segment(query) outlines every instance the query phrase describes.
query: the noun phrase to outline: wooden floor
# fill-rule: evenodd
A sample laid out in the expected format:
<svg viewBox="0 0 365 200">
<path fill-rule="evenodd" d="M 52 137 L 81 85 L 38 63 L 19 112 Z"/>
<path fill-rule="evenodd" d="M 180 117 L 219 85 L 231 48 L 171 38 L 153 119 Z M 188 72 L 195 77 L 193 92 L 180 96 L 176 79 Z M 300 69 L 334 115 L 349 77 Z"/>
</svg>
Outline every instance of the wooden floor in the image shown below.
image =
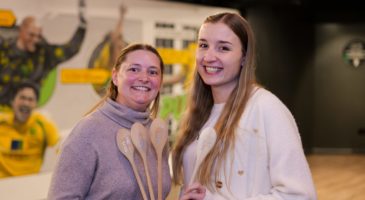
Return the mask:
<svg viewBox="0 0 365 200">
<path fill-rule="evenodd" d="M 308 161 L 310 166 L 317 191 L 318 199 L 321 200 L 365 200 L 365 154 L 360 154 L 358 155 L 311 155 L 307 156 Z"/>
<path fill-rule="evenodd" d="M 352 155 L 341 155 L 315 154 L 307 156 L 307 157 L 312 173 L 318 197 L 318 200 L 365 200 L 365 154 Z M 178 188 L 173 187 L 167 200 L 177 200 Z"/>
</svg>

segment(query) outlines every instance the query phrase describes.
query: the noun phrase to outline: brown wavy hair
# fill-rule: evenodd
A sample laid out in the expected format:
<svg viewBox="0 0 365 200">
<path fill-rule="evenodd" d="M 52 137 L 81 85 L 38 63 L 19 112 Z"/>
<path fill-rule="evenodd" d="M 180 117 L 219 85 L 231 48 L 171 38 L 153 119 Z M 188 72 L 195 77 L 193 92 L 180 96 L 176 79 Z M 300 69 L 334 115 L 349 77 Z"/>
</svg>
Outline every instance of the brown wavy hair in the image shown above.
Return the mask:
<svg viewBox="0 0 365 200">
<path fill-rule="evenodd" d="M 122 49 L 118 58 L 115 63 L 113 67 L 118 72 L 120 68 L 122 63 L 126 60 L 127 55 L 132 52 L 139 50 L 144 50 L 149 51 L 156 55 L 158 58 L 160 62 L 161 76 L 161 84 L 163 79 L 164 65 L 162 58 L 156 49 L 150 45 L 146 44 L 138 43 L 134 44 L 131 44 Z M 115 101 L 118 95 L 118 90 L 111 79 L 109 83 L 109 86 L 105 95 L 87 114 L 91 113 L 92 112 L 97 108 L 99 107 L 109 98 Z M 159 91 L 156 97 L 149 107 L 150 107 L 151 111 L 151 115 L 154 119 L 157 116 L 159 108 L 160 95 Z"/>
<path fill-rule="evenodd" d="M 234 148 L 235 140 L 235 131 L 249 99 L 252 91 L 256 83 L 255 70 L 255 41 L 253 32 L 251 27 L 245 19 L 239 15 L 234 13 L 220 13 L 215 15 L 210 16 L 205 19 L 204 24 L 209 23 L 224 23 L 237 35 L 241 42 L 242 46 L 242 53 L 244 60 L 240 71 L 238 83 L 232 91 L 218 120 L 214 127 L 217 133 L 217 141 L 200 166 L 197 175 L 197 180 L 202 184 L 207 186 L 211 191 L 215 191 L 214 182 L 212 179 L 212 173 L 215 177 L 215 181 L 219 176 L 220 170 L 224 165 L 229 150 Z M 205 84 L 195 69 L 194 82 L 192 86 L 191 92 L 187 103 L 188 107 L 180 125 L 179 133 L 172 152 L 173 180 L 175 184 L 181 184 L 183 179 L 183 174 L 182 165 L 183 155 L 188 145 L 192 143 L 198 136 L 199 132 L 210 116 L 211 110 L 214 104 L 213 98 L 210 86 Z M 207 169 L 213 168 L 213 172 Z"/>
</svg>

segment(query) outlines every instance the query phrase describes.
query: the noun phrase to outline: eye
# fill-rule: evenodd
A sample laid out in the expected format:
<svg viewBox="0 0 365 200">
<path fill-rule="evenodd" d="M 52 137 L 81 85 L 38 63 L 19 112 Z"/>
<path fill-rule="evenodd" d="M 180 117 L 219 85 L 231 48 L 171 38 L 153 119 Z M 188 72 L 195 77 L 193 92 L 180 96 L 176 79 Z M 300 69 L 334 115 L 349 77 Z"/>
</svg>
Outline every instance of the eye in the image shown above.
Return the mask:
<svg viewBox="0 0 365 200">
<path fill-rule="evenodd" d="M 159 70 L 156 68 L 151 68 L 153 69 L 149 69 L 148 72 L 150 75 L 156 76 L 160 74 Z"/>
<path fill-rule="evenodd" d="M 217 48 L 221 51 L 229 51 L 232 49 L 230 47 L 226 46 L 220 46 Z"/>
<path fill-rule="evenodd" d="M 26 100 L 27 98 L 27 97 L 22 95 L 22 96 L 19 97 L 20 100 Z"/>
<path fill-rule="evenodd" d="M 138 72 L 139 71 L 139 67 L 136 65 L 130 65 L 127 69 L 127 71 L 132 72 Z"/>
<path fill-rule="evenodd" d="M 207 48 L 208 46 L 208 44 L 204 43 L 199 43 L 198 47 L 199 45 L 199 48 Z"/>
</svg>

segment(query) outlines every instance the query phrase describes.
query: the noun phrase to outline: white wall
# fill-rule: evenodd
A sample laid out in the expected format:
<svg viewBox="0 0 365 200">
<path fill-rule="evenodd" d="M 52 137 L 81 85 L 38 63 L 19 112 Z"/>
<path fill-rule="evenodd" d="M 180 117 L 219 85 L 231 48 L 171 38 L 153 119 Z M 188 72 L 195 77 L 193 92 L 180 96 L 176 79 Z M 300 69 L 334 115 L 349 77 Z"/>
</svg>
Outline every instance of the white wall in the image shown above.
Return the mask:
<svg viewBox="0 0 365 200">
<path fill-rule="evenodd" d="M 206 16 L 223 11 L 237 12 L 237 10 L 227 9 L 223 8 L 196 6 L 185 4 L 160 1 L 146 0 L 86 0 L 87 8 L 86 6 L 88 25 L 86 37 L 79 53 L 74 57 L 58 66 L 57 71 L 57 82 L 55 90 L 50 100 L 42 107 L 39 110 L 53 120 L 58 126 L 62 135 L 67 135 L 78 120 L 99 100 L 99 96 L 94 91 L 90 84 L 64 84 L 60 83 L 59 78 L 60 70 L 67 68 L 86 68 L 92 51 L 108 31 L 114 27 L 119 17 L 119 6 L 122 1 L 127 6 L 128 10 L 125 17 L 124 36 L 129 43 L 134 42 L 145 42 L 154 45 L 155 37 L 167 34 L 172 35 L 175 39 L 180 40 L 185 37 L 183 32 L 162 33 L 154 30 L 155 22 L 173 23 L 180 27 L 183 25 L 199 26 Z M 67 41 L 75 30 L 78 23 L 77 15 L 78 11 L 77 6 L 79 1 L 75 0 L 1 0 L 0 9 L 11 9 L 17 17 L 17 23 L 21 22 L 24 17 L 28 15 L 33 15 L 38 19 L 43 28 L 43 34 L 50 43 L 62 43 Z M 0 190 L 6 191 L 7 199 L 43 199 L 47 193 L 50 176 L 47 172 L 39 175 L 13 178 L 4 180 L 0 180 Z M 48 149 L 44 166 L 42 171 L 49 171 L 53 168 L 56 158 L 54 149 Z M 25 190 L 20 191 L 19 185 Z"/>
<path fill-rule="evenodd" d="M 119 6 L 121 2 L 127 6 L 128 10 L 125 17 L 124 36 L 128 42 L 145 42 L 153 44 L 156 35 L 161 34 L 154 31 L 154 24 L 156 21 L 160 22 L 199 26 L 206 16 L 223 11 L 237 12 L 237 10 L 222 8 L 200 6 L 171 2 L 148 0 L 86 0 L 86 17 L 88 21 L 88 27 L 86 37 L 78 55 L 58 66 L 58 81 L 53 95 L 46 105 L 39 110 L 47 115 L 56 122 L 60 130 L 70 130 L 78 120 L 99 100 L 99 96 L 95 92 L 90 84 L 61 84 L 59 80 L 59 71 L 63 68 L 85 68 L 87 64 L 92 51 L 108 31 L 114 27 L 119 16 Z M 0 9 L 12 9 L 17 18 L 17 24 L 21 21 L 24 16 L 31 15 L 36 16 L 43 28 L 43 33 L 49 42 L 56 43 L 61 43 L 67 41 L 71 36 L 77 26 L 78 0 L 1 0 Z M 177 32 L 174 37 L 178 38 L 182 36 Z"/>
</svg>

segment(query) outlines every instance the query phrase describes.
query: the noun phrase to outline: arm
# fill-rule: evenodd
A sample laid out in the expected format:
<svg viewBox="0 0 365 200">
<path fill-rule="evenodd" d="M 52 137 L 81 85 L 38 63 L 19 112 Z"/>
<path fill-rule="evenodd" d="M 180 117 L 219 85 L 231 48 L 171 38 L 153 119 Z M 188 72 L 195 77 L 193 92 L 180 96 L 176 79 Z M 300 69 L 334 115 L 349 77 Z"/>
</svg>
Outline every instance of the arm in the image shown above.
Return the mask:
<svg viewBox="0 0 365 200">
<path fill-rule="evenodd" d="M 117 59 L 121 50 L 124 46 L 123 35 L 123 29 L 124 17 L 126 13 L 127 9 L 126 9 L 125 5 L 122 4 L 120 7 L 119 12 L 120 10 L 120 16 L 116 25 L 114 29 L 110 34 L 111 44 L 111 52 L 109 65 L 112 66 Z"/>
<path fill-rule="evenodd" d="M 120 8 L 120 16 L 116 25 L 114 29 L 111 33 L 112 39 L 112 41 L 121 35 L 123 31 L 123 27 L 124 17 L 126 13 L 127 10 L 125 6 L 123 5 L 121 5 Z"/>
<path fill-rule="evenodd" d="M 95 169 L 96 169 L 97 155 L 94 149 L 90 143 L 85 142 L 85 138 L 78 137 L 72 137 L 76 135 L 70 135 L 62 149 L 61 154 L 54 172 L 53 175 L 48 195 L 48 199 L 63 199 L 67 200 L 78 199 L 84 199 L 92 183 L 93 178 Z"/>
<path fill-rule="evenodd" d="M 40 114 L 38 116 L 38 124 L 39 122 L 41 126 L 45 133 L 46 141 L 46 146 L 55 146 L 58 142 L 60 137 L 59 136 L 58 130 L 55 124 L 44 116 Z"/>
<path fill-rule="evenodd" d="M 84 39 L 86 32 L 86 28 L 79 26 L 76 31 L 73 35 L 72 37 L 67 43 L 60 45 L 49 44 L 45 45 L 46 53 L 47 58 L 48 56 L 49 62 L 45 67 L 48 68 L 49 71 L 55 68 L 58 64 L 67 60 L 77 54 L 80 49 Z"/>
<path fill-rule="evenodd" d="M 0 49 L 1 49 L 5 48 L 3 47 L 4 39 L 0 34 Z"/>
<path fill-rule="evenodd" d="M 85 0 L 79 0 L 79 11 L 78 15 L 79 21 L 79 25 L 77 29 L 74 33 L 70 40 L 64 44 L 60 45 L 50 44 L 45 43 L 41 46 L 44 46 L 46 50 L 46 55 L 49 59 L 49 61 L 46 65 L 47 71 L 50 71 L 55 68 L 58 64 L 67 60 L 77 54 L 80 49 L 86 34 L 86 28 L 87 22 L 85 16 Z"/>
<path fill-rule="evenodd" d="M 315 190 L 308 164 L 303 151 L 299 133 L 294 118 L 290 112 L 279 99 L 271 95 L 265 95 L 263 99 L 259 99 L 259 101 L 263 100 L 260 112 L 263 117 L 262 121 L 264 129 L 268 151 L 270 178 L 273 187 L 268 195 L 259 195 L 248 199 L 251 200 L 272 200 L 276 199 L 285 200 L 313 200 L 317 199 Z"/>
<path fill-rule="evenodd" d="M 162 185 L 163 199 L 166 199 L 170 192 L 171 188 L 171 178 L 169 160 L 168 162 L 169 157 L 170 147 L 168 141 L 167 142 L 163 151 L 162 158 Z"/>
<path fill-rule="evenodd" d="M 86 22 L 85 13 L 86 7 L 85 0 L 79 0 L 79 15 L 80 27 L 84 27 L 85 29 L 86 25 L 87 21 Z"/>
</svg>

